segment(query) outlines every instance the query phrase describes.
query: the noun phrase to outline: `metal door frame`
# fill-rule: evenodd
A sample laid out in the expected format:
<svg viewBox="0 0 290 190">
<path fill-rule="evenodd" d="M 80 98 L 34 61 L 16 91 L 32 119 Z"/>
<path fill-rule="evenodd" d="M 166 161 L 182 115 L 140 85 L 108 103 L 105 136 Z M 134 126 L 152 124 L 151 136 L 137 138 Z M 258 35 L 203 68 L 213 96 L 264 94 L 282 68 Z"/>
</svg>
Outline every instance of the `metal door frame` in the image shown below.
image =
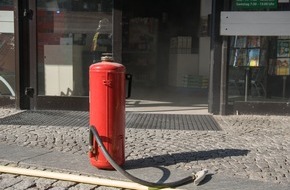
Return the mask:
<svg viewBox="0 0 290 190">
<path fill-rule="evenodd" d="M 89 98 L 85 96 L 83 97 L 72 97 L 50 96 L 41 96 L 37 94 L 38 91 L 37 86 L 38 82 L 37 61 L 37 29 L 36 22 L 37 18 L 36 9 L 36 4 L 37 0 L 14 0 L 15 20 L 15 37 L 16 69 L 15 73 L 16 77 L 16 82 L 15 86 L 16 92 L 16 109 L 41 110 L 41 109 L 54 110 L 71 110 L 88 111 L 89 107 Z M 121 62 L 122 42 L 122 27 L 121 23 L 122 19 L 122 11 L 121 0 L 114 0 L 113 11 L 112 15 L 113 17 L 113 53 L 116 62 Z"/>
</svg>

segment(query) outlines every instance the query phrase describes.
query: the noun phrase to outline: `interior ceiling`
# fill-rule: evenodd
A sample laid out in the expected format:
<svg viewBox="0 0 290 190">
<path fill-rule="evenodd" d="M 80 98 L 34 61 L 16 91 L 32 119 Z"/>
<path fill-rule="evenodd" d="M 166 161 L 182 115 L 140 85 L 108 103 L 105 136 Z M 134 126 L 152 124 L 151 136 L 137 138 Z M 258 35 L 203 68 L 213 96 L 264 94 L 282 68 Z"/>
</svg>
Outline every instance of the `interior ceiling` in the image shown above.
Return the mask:
<svg viewBox="0 0 290 190">
<path fill-rule="evenodd" d="M 200 1 L 186 0 L 123 0 L 123 10 L 130 12 L 134 12 L 139 14 L 138 16 L 144 16 L 148 15 L 152 16 L 156 16 L 160 15 L 161 12 L 176 13 L 180 15 L 180 16 L 188 14 L 194 14 L 198 13 L 199 15 L 200 5 Z"/>
<path fill-rule="evenodd" d="M 180 28 L 179 35 L 190 35 L 194 36 L 197 35 L 199 25 L 200 15 L 200 0 L 192 1 L 194 0 L 123 0 L 123 16 L 128 18 L 137 17 L 153 17 L 161 19 L 165 12 L 168 20 L 167 21 L 176 27 Z"/>
</svg>

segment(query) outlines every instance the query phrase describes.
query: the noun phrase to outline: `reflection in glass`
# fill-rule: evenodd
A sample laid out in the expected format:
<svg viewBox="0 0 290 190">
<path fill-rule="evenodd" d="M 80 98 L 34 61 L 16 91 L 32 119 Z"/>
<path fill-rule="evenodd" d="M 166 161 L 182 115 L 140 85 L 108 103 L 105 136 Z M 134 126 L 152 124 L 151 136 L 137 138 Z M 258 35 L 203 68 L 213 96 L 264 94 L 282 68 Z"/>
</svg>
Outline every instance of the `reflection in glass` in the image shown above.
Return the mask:
<svg viewBox="0 0 290 190">
<path fill-rule="evenodd" d="M 15 96 L 15 53 L 14 30 L 14 23 L 13 4 L 13 0 L 1 0 L 0 5 L 0 96 L 4 96 L 6 95 L 11 96 Z"/>
<path fill-rule="evenodd" d="M 290 36 L 277 36 L 235 36 L 229 37 L 229 45 L 230 47 L 228 59 L 229 70 L 228 79 L 228 102 L 231 104 L 236 101 L 261 101 L 284 102 L 288 102 L 290 97 L 290 88 L 288 88 L 290 81 L 290 55 L 289 51 L 290 45 Z M 278 3 L 277 6 L 272 6 L 267 8 L 263 7 L 250 7 L 236 6 L 235 1 L 232 1 L 232 11 L 290 11 L 290 3 Z"/>
<path fill-rule="evenodd" d="M 112 0 L 104 0 L 100 1 L 84 0 L 72 1 L 68 0 L 52 1 L 43 1 L 38 1 L 37 10 L 37 31 L 38 49 L 37 53 L 38 57 L 38 94 L 52 96 L 88 96 L 88 71 L 91 64 L 99 61 L 102 53 L 112 53 Z"/>
<path fill-rule="evenodd" d="M 249 36 L 245 37 L 235 36 L 236 37 L 231 37 L 229 57 L 229 69 L 228 92 L 229 102 L 240 101 L 288 101 L 290 94 L 290 89 L 286 86 L 290 81 L 290 55 L 289 51 L 290 43 L 290 36 Z M 236 39 L 244 39 L 245 43 L 240 43 L 242 41 Z M 239 44 L 246 44 L 248 45 L 236 45 L 238 40 Z"/>
</svg>

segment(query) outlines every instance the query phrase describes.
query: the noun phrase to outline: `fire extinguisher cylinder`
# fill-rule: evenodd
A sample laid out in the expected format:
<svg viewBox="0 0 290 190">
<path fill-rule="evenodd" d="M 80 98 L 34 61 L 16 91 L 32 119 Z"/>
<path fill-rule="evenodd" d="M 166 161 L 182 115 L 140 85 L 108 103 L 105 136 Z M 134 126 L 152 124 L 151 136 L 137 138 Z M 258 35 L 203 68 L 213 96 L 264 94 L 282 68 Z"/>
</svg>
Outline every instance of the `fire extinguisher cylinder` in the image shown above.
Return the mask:
<svg viewBox="0 0 290 190">
<path fill-rule="evenodd" d="M 110 155 L 116 162 L 120 166 L 124 164 L 125 160 L 125 149 L 125 111 L 126 85 L 125 87 L 126 80 L 125 67 L 121 64 L 113 62 L 112 58 L 108 56 L 104 56 L 100 62 L 91 65 L 89 69 L 89 100 L 90 104 L 89 109 L 89 121 L 91 126 L 95 126 L 95 128 L 98 132 L 104 145 L 108 151 Z M 107 160 L 99 148 L 94 137 L 90 134 L 91 145 L 89 155 L 91 164 L 100 169 L 114 169 Z"/>
</svg>

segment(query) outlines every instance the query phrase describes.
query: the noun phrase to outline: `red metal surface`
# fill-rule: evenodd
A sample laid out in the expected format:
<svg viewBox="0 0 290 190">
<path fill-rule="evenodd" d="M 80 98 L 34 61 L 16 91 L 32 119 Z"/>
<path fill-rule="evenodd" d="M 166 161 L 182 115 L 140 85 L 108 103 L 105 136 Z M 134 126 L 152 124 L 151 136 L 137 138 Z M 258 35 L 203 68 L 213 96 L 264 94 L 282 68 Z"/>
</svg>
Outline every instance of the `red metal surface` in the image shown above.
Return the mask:
<svg viewBox="0 0 290 190">
<path fill-rule="evenodd" d="M 102 61 L 103 62 L 96 63 L 90 66 L 89 75 L 90 99 L 90 125 L 94 125 L 109 153 L 118 165 L 124 164 L 125 160 L 124 146 L 125 142 L 124 137 L 125 139 L 125 67 L 122 65 L 117 63 Z M 91 164 L 96 167 L 102 169 L 113 169 L 113 168 L 106 159 L 94 140 L 93 147 L 93 152 L 89 154 Z"/>
</svg>

